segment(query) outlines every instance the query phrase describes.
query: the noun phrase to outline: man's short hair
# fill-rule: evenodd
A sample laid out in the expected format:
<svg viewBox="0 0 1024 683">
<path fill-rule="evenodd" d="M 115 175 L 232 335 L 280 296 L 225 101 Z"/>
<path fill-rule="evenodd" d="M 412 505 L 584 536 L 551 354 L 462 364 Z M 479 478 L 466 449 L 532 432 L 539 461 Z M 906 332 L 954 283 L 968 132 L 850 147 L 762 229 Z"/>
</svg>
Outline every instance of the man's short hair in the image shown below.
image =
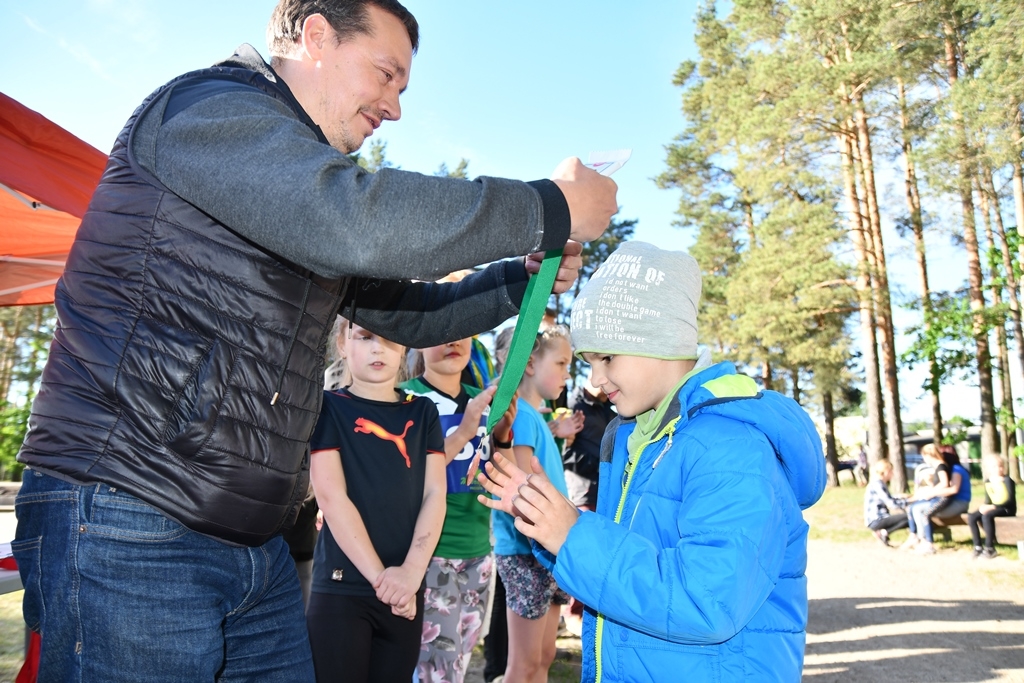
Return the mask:
<svg viewBox="0 0 1024 683">
<path fill-rule="evenodd" d="M 412 46 L 413 53 L 417 52 L 419 35 L 418 24 L 414 16 L 396 0 L 279 0 L 268 23 L 266 39 L 272 56 L 289 56 L 300 38 L 305 20 L 313 14 L 320 14 L 326 19 L 342 42 L 359 34 L 369 34 L 371 30 L 368 6 L 374 6 L 393 15 L 401 21 L 407 30 Z"/>
</svg>

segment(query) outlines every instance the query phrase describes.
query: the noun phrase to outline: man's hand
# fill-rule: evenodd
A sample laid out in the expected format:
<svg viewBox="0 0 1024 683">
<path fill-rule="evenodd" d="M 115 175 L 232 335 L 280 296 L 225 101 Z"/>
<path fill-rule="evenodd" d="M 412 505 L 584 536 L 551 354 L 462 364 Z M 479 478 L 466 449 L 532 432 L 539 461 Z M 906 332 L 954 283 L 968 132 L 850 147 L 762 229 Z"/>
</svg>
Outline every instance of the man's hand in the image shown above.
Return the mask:
<svg viewBox="0 0 1024 683">
<path fill-rule="evenodd" d="M 570 240 L 565 245 L 553 289 L 554 294 L 566 293 L 575 282 L 582 264 L 582 259 L 581 255 L 583 247 L 581 243 Z M 539 272 L 546 252 L 536 252 L 526 257 L 525 265 L 526 269 L 531 275 Z"/>
<path fill-rule="evenodd" d="M 563 193 L 569 209 L 571 222 L 570 239 L 587 243 L 600 237 L 610 224 L 611 218 L 618 210 L 616 199 L 617 186 L 614 181 L 585 166 L 578 158 L 573 157 L 565 160 L 557 166 L 551 178 Z"/>
<path fill-rule="evenodd" d="M 423 574 L 403 565 L 388 567 L 378 575 L 373 585 L 376 592 L 376 596 L 380 601 L 395 607 L 401 608 L 411 601 L 413 605 L 413 614 L 415 614 L 415 598 L 423 579 Z"/>
</svg>

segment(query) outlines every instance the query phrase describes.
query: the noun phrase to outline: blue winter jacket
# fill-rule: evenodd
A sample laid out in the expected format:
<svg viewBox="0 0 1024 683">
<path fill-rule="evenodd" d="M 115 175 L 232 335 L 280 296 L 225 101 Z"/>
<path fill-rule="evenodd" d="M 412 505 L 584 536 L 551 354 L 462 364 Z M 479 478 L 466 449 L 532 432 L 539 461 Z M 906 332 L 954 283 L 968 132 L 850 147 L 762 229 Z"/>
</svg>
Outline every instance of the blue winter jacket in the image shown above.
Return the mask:
<svg viewBox="0 0 1024 683">
<path fill-rule="evenodd" d="M 627 439 L 636 421 L 616 419 L 609 427 L 602 446 L 597 513 L 583 512 L 559 551 L 552 570 L 560 587 L 589 606 L 583 622 L 583 682 L 642 681 L 800 681 L 807 619 L 806 564 L 807 526 L 800 511 L 817 501 L 825 488 L 825 470 L 820 439 L 809 417 L 796 402 L 776 392 L 762 391 L 729 363 L 721 363 L 697 373 L 683 385 L 651 443 L 642 449 L 634 467 L 627 468 Z M 537 546 L 541 560 L 549 564 L 553 558 Z"/>
</svg>

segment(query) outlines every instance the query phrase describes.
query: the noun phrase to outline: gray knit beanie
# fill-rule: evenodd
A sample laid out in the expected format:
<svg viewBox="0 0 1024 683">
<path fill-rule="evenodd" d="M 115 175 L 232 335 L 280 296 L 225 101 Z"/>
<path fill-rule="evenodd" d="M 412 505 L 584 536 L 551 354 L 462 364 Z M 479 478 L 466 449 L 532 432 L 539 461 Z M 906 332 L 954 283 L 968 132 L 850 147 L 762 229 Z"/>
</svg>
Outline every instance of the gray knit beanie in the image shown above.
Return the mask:
<svg viewBox="0 0 1024 683">
<path fill-rule="evenodd" d="M 628 241 L 615 250 L 583 287 L 572 305 L 571 324 L 572 339 L 577 355 L 587 352 L 650 357 L 669 360 L 697 358 L 697 309 L 701 291 L 701 275 L 697 262 L 685 252 L 663 250 L 646 242 Z"/>
</svg>

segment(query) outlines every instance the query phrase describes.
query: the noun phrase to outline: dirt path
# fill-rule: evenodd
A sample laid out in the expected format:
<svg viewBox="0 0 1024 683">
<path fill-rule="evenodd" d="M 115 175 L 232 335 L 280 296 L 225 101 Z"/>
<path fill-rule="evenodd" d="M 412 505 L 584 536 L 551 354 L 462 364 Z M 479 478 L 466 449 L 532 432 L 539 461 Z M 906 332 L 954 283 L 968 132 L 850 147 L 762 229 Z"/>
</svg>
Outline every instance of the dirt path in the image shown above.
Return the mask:
<svg viewBox="0 0 1024 683">
<path fill-rule="evenodd" d="M 967 550 L 943 550 L 931 557 L 886 548 L 872 539 L 861 543 L 810 542 L 809 550 L 809 619 L 804 681 L 810 683 L 897 681 L 901 683 L 944 681 L 1024 681 L 1024 562 L 1003 558 L 973 560 Z"/>
</svg>

